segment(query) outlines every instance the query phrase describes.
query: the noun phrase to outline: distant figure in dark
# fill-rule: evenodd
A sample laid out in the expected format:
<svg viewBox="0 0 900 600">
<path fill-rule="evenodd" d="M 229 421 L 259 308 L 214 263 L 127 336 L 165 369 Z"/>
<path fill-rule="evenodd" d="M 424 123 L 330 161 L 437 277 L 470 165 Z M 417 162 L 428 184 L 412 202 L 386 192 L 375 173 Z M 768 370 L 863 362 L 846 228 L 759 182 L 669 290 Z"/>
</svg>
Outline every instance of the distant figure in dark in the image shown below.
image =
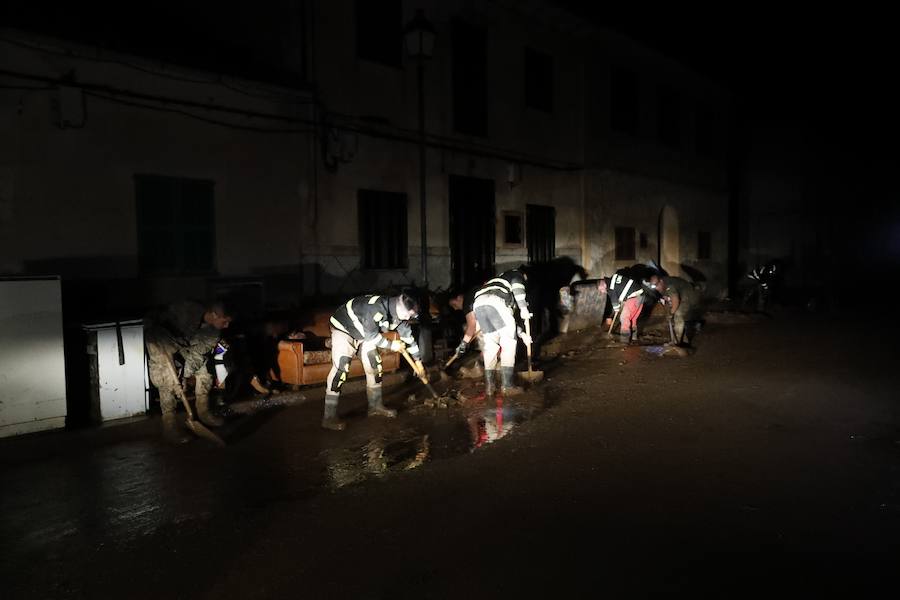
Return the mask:
<svg viewBox="0 0 900 600">
<path fill-rule="evenodd" d="M 672 319 L 675 341 L 677 345 L 690 344 L 701 316 L 700 311 L 700 292 L 694 284 L 683 278 L 672 276 L 668 276 L 663 278 L 665 284 L 664 299 Z"/>
<path fill-rule="evenodd" d="M 209 406 L 209 394 L 214 382 L 209 363 L 223 330 L 229 327 L 233 317 L 228 307 L 221 301 L 213 302 L 205 306 L 198 302 L 183 301 L 149 313 L 144 317 L 144 339 L 147 352 L 150 381 L 157 387 L 162 415 L 162 434 L 168 442 L 179 443 L 189 439 L 177 426 L 175 413 L 178 401 L 178 391 L 182 384 L 182 378 L 195 377 L 195 399 L 197 414 L 201 421 L 210 426 L 219 426 L 223 424 L 222 418 L 212 413 Z M 176 360 L 183 365 L 179 374 Z"/>
<path fill-rule="evenodd" d="M 773 260 L 761 267 L 754 268 L 746 276 L 743 283 L 745 290 L 743 296 L 743 307 L 748 308 L 755 305 L 755 309 L 759 312 L 765 312 L 779 288 L 783 275 L 784 268 L 782 262 L 778 260 Z"/>
</svg>

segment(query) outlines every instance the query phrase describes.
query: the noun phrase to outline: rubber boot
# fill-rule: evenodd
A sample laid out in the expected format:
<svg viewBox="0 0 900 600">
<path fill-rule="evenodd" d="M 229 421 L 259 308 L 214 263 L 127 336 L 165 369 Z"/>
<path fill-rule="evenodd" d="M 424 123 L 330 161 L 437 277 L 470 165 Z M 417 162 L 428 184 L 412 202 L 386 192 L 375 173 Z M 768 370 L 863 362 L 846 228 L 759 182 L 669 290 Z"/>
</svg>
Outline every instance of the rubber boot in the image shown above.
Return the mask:
<svg viewBox="0 0 900 600">
<path fill-rule="evenodd" d="M 162 432 L 163 438 L 167 443 L 175 445 L 186 443 L 191 440 L 191 436 L 181 428 L 176 415 L 174 412 L 165 412 L 162 416 Z"/>
<path fill-rule="evenodd" d="M 209 394 L 198 394 L 195 400 L 197 415 L 201 422 L 208 426 L 215 427 L 221 427 L 225 422 L 223 418 L 211 412 L 209 405 Z"/>
<path fill-rule="evenodd" d="M 325 394 L 325 400 L 324 411 L 322 423 L 323 428 L 335 431 L 343 431 L 346 426 L 345 422 L 341 420 L 337 417 L 338 395 L 334 394 Z"/>
<path fill-rule="evenodd" d="M 515 379 L 514 366 L 506 367 L 502 366 L 500 370 L 501 374 L 501 378 L 502 392 L 504 396 L 511 396 L 521 394 L 524 392 L 523 388 L 515 385 Z"/>
<path fill-rule="evenodd" d="M 394 418 L 398 415 L 396 410 L 386 408 L 383 404 L 383 396 L 381 387 L 367 387 L 366 390 L 368 402 L 368 417 L 377 416 L 390 418 Z"/>
<path fill-rule="evenodd" d="M 498 372 L 496 369 L 486 369 L 486 367 L 484 371 L 485 381 L 485 398 L 492 398 L 496 390 L 495 383 Z"/>
<path fill-rule="evenodd" d="M 631 334 L 632 333 L 629 332 L 625 333 L 620 333 L 619 336 L 619 341 L 621 344 L 626 346 L 630 344 L 631 338 Z"/>
</svg>

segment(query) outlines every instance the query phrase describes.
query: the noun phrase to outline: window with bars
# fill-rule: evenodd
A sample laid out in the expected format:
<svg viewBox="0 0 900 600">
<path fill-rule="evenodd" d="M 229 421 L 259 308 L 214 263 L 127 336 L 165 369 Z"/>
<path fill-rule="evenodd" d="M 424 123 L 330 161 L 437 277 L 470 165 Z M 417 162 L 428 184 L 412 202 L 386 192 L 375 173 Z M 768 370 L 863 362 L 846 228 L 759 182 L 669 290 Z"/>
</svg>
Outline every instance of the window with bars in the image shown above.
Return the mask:
<svg viewBox="0 0 900 600">
<path fill-rule="evenodd" d="M 549 113 L 553 113 L 554 77 L 553 57 L 548 54 L 526 47 L 524 56 L 525 102 L 527 107 L 537 109 Z"/>
<path fill-rule="evenodd" d="M 658 136 L 661 142 L 667 146 L 674 148 L 681 146 L 681 102 L 677 91 L 666 85 L 659 87 L 658 98 Z"/>
<path fill-rule="evenodd" d="M 615 227 L 615 260 L 635 260 L 635 227 Z"/>
<path fill-rule="evenodd" d="M 617 67 L 612 69 L 610 87 L 610 123 L 613 130 L 622 133 L 637 135 L 639 128 L 639 90 L 638 79 L 635 73 L 624 68 Z"/>
<path fill-rule="evenodd" d="M 363 269 L 404 269 L 408 267 L 407 198 L 405 194 L 392 192 L 372 190 L 358 190 L 358 210 L 360 253 L 360 264 Z"/>
<path fill-rule="evenodd" d="M 400 0 L 357 0 L 355 4 L 356 24 L 356 46 L 357 56 L 362 59 L 390 66 L 401 66 L 403 48 L 402 25 L 402 6 Z"/>
<path fill-rule="evenodd" d="M 452 23 L 451 39 L 452 43 L 453 125 L 455 132 L 486 137 L 488 129 L 487 90 L 487 34 L 485 29 L 455 18 Z"/>
<path fill-rule="evenodd" d="M 711 259 L 711 236 L 710 232 L 704 231 L 699 231 L 698 234 L 697 259 L 702 260 Z"/>
<path fill-rule="evenodd" d="M 138 241 L 138 255 L 139 271 L 143 274 L 159 274 L 172 275 L 212 273 L 215 268 L 215 224 L 214 187 L 213 181 L 142 174 L 135 176 L 135 187 Z"/>
<path fill-rule="evenodd" d="M 715 116 L 710 108 L 702 104 L 697 107 L 695 126 L 695 146 L 697 154 L 702 156 L 709 157 L 713 155 L 714 147 L 714 142 Z"/>
</svg>

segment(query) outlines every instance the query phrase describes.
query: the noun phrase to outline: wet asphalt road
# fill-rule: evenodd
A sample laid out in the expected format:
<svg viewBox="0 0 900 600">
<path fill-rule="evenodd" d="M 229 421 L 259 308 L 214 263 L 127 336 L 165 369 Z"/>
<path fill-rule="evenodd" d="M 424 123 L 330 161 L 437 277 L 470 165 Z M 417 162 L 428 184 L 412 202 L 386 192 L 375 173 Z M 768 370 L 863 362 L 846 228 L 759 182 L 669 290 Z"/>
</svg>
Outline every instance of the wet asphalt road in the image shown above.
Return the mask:
<svg viewBox="0 0 900 600">
<path fill-rule="evenodd" d="M 891 331 L 871 330 L 870 339 L 843 340 L 834 318 L 782 313 L 769 320 L 714 315 L 689 358 L 658 357 L 642 348 L 617 349 L 590 335 L 569 337 L 583 349 L 546 364 L 548 381 L 525 396 L 500 402 L 480 398 L 471 380 L 452 384 L 469 398 L 459 407 L 432 409 L 404 402 L 415 386 L 395 391 L 389 402 L 404 406 L 395 422 L 363 418 L 361 394 L 346 398 L 351 427 L 341 434 L 318 429 L 322 401 L 314 391 L 308 402 L 233 422 L 224 451 L 199 441 L 173 449 L 157 440 L 155 419 L 104 429 L 0 441 L 0 566 L 5 598 L 283 598 L 417 598 L 573 596 L 639 596 L 680 590 L 719 596 L 808 594 L 821 590 L 859 593 L 894 577 L 900 529 L 900 422 L 896 389 L 898 365 Z"/>
</svg>

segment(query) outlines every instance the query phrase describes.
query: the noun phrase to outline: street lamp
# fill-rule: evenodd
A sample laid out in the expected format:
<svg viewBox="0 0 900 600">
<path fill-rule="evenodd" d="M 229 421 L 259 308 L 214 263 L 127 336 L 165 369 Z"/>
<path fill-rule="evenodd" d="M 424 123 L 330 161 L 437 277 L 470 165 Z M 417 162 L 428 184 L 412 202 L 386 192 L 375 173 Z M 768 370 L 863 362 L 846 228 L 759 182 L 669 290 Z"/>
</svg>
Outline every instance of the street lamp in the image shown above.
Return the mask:
<svg viewBox="0 0 900 600">
<path fill-rule="evenodd" d="M 435 38 L 435 31 L 433 26 L 425 17 L 422 9 L 417 9 L 414 17 L 404 28 L 403 33 L 407 52 L 411 58 L 417 61 L 418 104 L 419 132 L 420 194 L 421 262 L 423 282 L 426 290 L 428 286 L 427 261 L 426 199 L 426 155 L 425 136 L 424 71 L 425 62 L 432 57 Z"/>
</svg>

